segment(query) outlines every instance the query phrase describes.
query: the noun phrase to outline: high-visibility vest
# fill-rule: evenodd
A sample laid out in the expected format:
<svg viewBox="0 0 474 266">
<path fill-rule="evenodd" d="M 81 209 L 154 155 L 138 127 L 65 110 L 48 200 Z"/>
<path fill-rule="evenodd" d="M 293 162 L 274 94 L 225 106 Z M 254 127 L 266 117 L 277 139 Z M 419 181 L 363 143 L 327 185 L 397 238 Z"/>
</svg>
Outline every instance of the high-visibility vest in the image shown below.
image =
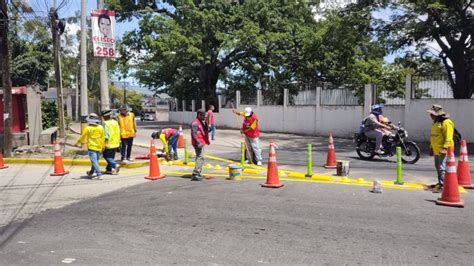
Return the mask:
<svg viewBox="0 0 474 266">
<path fill-rule="evenodd" d="M 111 119 L 104 122 L 105 126 L 107 130 L 108 136 L 106 148 L 108 149 L 112 149 L 117 148 L 120 146 L 120 128 L 118 122 L 112 119 Z"/>
<path fill-rule="evenodd" d="M 118 117 L 119 119 L 120 130 L 120 134 L 121 138 L 130 138 L 134 137 L 135 132 L 134 127 L 134 117 L 133 113 L 129 112 L 127 116 L 124 116 L 120 114 Z"/>
<path fill-rule="evenodd" d="M 105 138 L 104 130 L 102 126 L 100 125 L 87 125 L 89 126 L 85 127 L 77 143 L 81 143 L 83 140 L 87 138 L 87 146 L 88 150 L 97 151 L 101 152 L 103 150 Z"/>
<path fill-rule="evenodd" d="M 245 135 L 246 136 L 250 138 L 255 138 L 259 137 L 259 128 L 257 115 L 254 113 L 249 117 L 245 117 L 243 122 L 242 129 Z"/>
<path fill-rule="evenodd" d="M 208 132 L 205 130 L 201 122 L 197 118 L 192 122 L 191 127 L 191 133 L 192 145 L 194 146 L 198 146 L 198 144 L 200 143 L 204 145 L 206 144 L 208 145 L 210 144 Z M 197 127 L 197 131 L 193 133 L 195 133 L 196 134 L 197 142 L 192 136 L 193 132 L 193 125 L 196 125 Z M 197 141 L 199 141 L 199 143 L 198 143 Z"/>
</svg>

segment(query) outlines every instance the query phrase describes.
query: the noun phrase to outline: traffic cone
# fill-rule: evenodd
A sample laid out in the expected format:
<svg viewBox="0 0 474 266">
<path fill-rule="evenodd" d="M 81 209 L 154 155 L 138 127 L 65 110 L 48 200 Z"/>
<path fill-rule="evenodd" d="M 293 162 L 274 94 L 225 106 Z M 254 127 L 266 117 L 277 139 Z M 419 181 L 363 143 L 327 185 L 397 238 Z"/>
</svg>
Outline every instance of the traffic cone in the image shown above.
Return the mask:
<svg viewBox="0 0 474 266">
<path fill-rule="evenodd" d="M 0 169 L 4 169 L 9 167 L 7 166 L 5 166 L 4 163 L 3 154 L 4 153 L 0 152 Z"/>
<path fill-rule="evenodd" d="M 464 207 L 464 203 L 460 199 L 456 169 L 456 164 L 454 156 L 453 147 L 448 147 L 448 156 L 445 175 L 444 179 L 444 183 L 442 192 L 442 196 L 436 200 L 436 204 L 441 205 L 455 207 Z"/>
<path fill-rule="evenodd" d="M 284 186 L 284 184 L 280 183 L 279 179 L 277 163 L 276 159 L 275 146 L 276 145 L 271 142 L 270 143 L 270 149 L 268 162 L 267 179 L 267 180 L 265 184 L 261 184 L 262 187 L 274 188 L 278 188 Z"/>
<path fill-rule="evenodd" d="M 333 169 L 337 167 L 336 164 L 336 157 L 333 140 L 332 133 L 330 133 L 329 140 L 327 157 L 327 161 L 324 167 L 327 168 Z"/>
<path fill-rule="evenodd" d="M 61 176 L 65 175 L 69 173 L 69 171 L 65 171 L 64 165 L 63 162 L 61 155 L 60 145 L 59 141 L 55 141 L 54 156 L 54 173 L 51 173 L 50 176 Z"/>
<path fill-rule="evenodd" d="M 178 144 L 178 148 L 183 148 L 185 147 L 184 140 L 184 139 L 182 127 L 180 124 L 179 129 L 179 133 Z"/>
<path fill-rule="evenodd" d="M 154 143 L 154 140 L 150 140 L 150 155 L 149 172 L 149 176 L 145 177 L 145 179 L 154 180 L 156 180 L 161 179 L 167 177 L 163 174 L 161 174 L 158 160 Z"/>
<path fill-rule="evenodd" d="M 457 173 L 458 181 L 459 185 L 467 189 L 473 189 L 474 187 L 471 183 L 470 165 L 469 164 L 467 148 L 466 140 L 462 140 L 461 142 L 460 153 L 458 163 Z"/>
</svg>

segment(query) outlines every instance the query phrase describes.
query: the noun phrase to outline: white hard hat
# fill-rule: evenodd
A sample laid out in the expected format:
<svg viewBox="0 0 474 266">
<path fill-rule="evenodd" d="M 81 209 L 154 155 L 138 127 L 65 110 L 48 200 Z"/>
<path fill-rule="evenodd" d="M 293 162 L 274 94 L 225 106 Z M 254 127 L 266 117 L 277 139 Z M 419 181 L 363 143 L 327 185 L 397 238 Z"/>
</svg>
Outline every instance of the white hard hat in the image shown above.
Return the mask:
<svg viewBox="0 0 474 266">
<path fill-rule="evenodd" d="M 252 112 L 252 111 L 251 107 L 247 107 L 243 110 L 245 110 L 245 116 L 250 116 Z"/>
</svg>

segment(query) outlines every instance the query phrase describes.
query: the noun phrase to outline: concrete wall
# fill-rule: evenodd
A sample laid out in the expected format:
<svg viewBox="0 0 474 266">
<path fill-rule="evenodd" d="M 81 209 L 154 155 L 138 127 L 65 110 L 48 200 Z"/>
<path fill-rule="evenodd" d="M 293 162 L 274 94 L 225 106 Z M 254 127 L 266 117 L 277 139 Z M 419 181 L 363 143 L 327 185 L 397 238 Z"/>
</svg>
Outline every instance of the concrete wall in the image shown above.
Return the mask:
<svg viewBox="0 0 474 266">
<path fill-rule="evenodd" d="M 260 129 L 264 131 L 326 136 L 330 133 L 337 137 L 350 137 L 359 130 L 360 123 L 370 111 L 370 107 L 373 102 L 371 85 L 367 85 L 365 92 L 365 100 L 363 106 L 321 106 L 318 95 L 314 105 L 304 106 L 289 106 L 285 104 L 281 106 L 250 106 L 259 117 Z M 432 121 L 427 111 L 433 103 L 442 105 L 447 113 L 449 113 L 457 128 L 468 142 L 474 142 L 474 99 L 461 100 L 449 99 L 411 99 L 411 78 L 407 77 L 407 90 L 404 105 L 385 106 L 384 113 L 395 125 L 400 121 L 402 126 L 408 131 L 410 139 L 417 141 L 429 141 L 430 130 Z M 225 108 L 220 108 L 220 112 L 215 114 L 217 125 L 232 128 L 239 128 L 242 122 L 242 118 L 236 118 L 231 109 Z M 169 112 L 169 121 L 189 125 L 195 117 L 195 112 Z M 246 107 L 241 105 L 238 109 L 242 110 Z"/>
</svg>

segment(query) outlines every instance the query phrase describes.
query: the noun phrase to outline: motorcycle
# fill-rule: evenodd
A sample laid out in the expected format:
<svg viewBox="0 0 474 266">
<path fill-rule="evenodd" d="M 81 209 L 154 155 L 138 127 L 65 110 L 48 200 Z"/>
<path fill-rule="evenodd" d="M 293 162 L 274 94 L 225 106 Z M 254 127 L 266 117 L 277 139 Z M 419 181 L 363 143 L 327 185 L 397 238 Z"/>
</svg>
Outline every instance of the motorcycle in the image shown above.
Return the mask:
<svg viewBox="0 0 474 266">
<path fill-rule="evenodd" d="M 420 156 L 420 150 L 416 143 L 412 141 L 408 140 L 408 134 L 406 130 L 400 126 L 400 121 L 397 126 L 392 129 L 395 133 L 388 136 L 384 136 L 382 143 L 383 149 L 382 147 L 383 154 L 376 154 L 375 151 L 375 139 L 368 138 L 364 133 L 354 133 L 354 142 L 356 143 L 357 147 L 356 151 L 360 158 L 366 160 L 371 160 L 376 155 L 380 157 L 391 157 L 396 155 L 396 147 L 400 146 L 402 150 L 402 162 L 410 164 L 415 164 L 419 160 Z"/>
</svg>

